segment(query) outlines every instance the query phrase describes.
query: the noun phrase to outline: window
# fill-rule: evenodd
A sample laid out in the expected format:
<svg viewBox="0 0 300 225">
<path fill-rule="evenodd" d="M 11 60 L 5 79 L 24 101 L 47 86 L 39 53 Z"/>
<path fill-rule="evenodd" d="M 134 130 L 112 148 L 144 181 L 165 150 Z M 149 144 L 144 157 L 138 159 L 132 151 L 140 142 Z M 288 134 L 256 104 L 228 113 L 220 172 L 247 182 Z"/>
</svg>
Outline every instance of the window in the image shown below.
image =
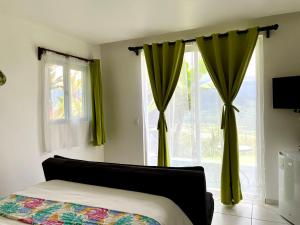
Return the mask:
<svg viewBox="0 0 300 225">
<path fill-rule="evenodd" d="M 54 122 L 59 121 L 87 119 L 86 91 L 87 89 L 86 79 L 87 67 L 77 67 L 70 65 L 66 64 L 64 65 L 52 63 L 47 63 L 45 66 L 46 73 L 45 75 L 49 80 L 49 104 L 48 115 L 50 120 Z"/>
<path fill-rule="evenodd" d="M 66 149 L 83 145 L 87 145 L 90 139 L 89 124 L 90 117 L 89 114 L 90 90 L 88 66 L 86 62 L 79 60 L 62 56 L 48 52 L 42 56 L 43 98 L 43 126 L 45 150 L 49 152 L 60 149 Z"/>
<path fill-rule="evenodd" d="M 186 46 L 182 68 L 177 87 L 165 113 L 168 125 L 168 137 L 171 162 L 171 166 L 191 166 L 200 165 L 204 167 L 206 171 L 207 186 L 211 190 L 217 190 L 220 188 L 221 174 L 221 168 L 223 149 L 223 132 L 220 128 L 221 124 L 221 114 L 223 103 L 209 75 L 197 46 L 195 44 Z M 258 55 L 260 50 L 259 45 L 256 48 L 248 68 L 245 78 L 238 95 L 233 103 L 241 111 L 236 114 L 238 128 L 240 157 L 240 177 L 243 192 L 252 195 L 256 195 L 261 187 L 261 183 L 262 177 L 258 175 L 258 171 L 261 167 L 261 153 L 262 151 L 260 134 L 261 134 L 259 105 L 261 101 L 257 98 L 261 80 L 259 76 L 260 61 Z M 157 165 L 157 156 L 158 134 L 157 127 L 158 113 L 153 99 L 144 56 L 142 54 L 143 98 L 143 106 L 146 165 Z M 258 43 L 262 42 L 260 37 Z"/>
</svg>

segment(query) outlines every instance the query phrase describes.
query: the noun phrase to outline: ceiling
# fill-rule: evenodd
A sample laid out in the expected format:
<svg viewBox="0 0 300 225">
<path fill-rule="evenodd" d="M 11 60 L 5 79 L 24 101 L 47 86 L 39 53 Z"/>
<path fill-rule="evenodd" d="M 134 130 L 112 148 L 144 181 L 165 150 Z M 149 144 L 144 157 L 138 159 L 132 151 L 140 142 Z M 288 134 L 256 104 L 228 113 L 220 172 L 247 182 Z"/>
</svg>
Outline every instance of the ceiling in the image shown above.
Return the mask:
<svg viewBox="0 0 300 225">
<path fill-rule="evenodd" d="M 190 29 L 222 23 L 227 21 L 251 19 L 266 16 L 292 12 L 300 11 L 300 0 L 0 0 L 0 12 L 13 15 L 57 30 L 83 39 L 91 43 L 97 44 L 162 34 Z"/>
</svg>

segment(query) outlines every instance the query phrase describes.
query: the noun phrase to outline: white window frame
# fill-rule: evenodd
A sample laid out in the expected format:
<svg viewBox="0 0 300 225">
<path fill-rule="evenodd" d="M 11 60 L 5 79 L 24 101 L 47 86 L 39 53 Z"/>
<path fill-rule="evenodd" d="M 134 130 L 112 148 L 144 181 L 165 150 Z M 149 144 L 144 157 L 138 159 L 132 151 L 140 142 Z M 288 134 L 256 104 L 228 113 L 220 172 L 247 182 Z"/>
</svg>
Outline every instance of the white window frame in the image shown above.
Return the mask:
<svg viewBox="0 0 300 225">
<path fill-rule="evenodd" d="M 88 96 L 87 92 L 89 88 L 88 87 L 88 80 L 87 78 L 88 68 L 87 66 L 75 65 L 72 63 L 68 63 L 67 60 L 64 62 L 49 60 L 44 65 L 45 76 L 48 76 L 43 79 L 49 79 L 49 75 L 46 71 L 48 68 L 48 66 L 53 65 L 62 66 L 63 70 L 63 75 L 64 103 L 64 119 L 51 119 L 48 114 L 48 119 L 51 123 L 56 124 L 68 123 L 68 121 L 73 120 L 75 120 L 81 122 L 87 122 L 89 119 L 88 101 L 87 96 Z M 84 116 L 82 117 L 72 117 L 71 112 L 71 106 L 72 104 L 70 96 L 71 87 L 70 84 L 70 71 L 73 70 L 81 71 L 82 73 L 83 84 L 82 88 L 83 92 L 82 94 L 83 104 L 82 102 L 83 108 L 83 112 Z M 50 90 L 51 92 L 50 88 L 49 91 L 48 95 L 50 98 Z M 49 83 L 50 85 L 50 80 Z"/>
</svg>

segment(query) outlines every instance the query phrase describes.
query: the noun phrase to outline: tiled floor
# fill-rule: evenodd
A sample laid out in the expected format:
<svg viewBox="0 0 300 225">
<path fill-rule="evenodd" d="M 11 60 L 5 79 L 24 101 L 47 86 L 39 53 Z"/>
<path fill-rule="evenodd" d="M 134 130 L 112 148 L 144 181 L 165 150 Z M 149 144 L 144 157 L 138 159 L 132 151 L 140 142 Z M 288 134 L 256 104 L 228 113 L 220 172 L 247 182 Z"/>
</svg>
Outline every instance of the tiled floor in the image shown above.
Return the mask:
<svg viewBox="0 0 300 225">
<path fill-rule="evenodd" d="M 246 200 L 233 207 L 229 206 L 224 206 L 218 198 L 214 197 L 215 201 L 215 211 L 213 219 L 212 225 L 285 225 L 290 224 L 278 214 L 278 209 L 276 206 L 266 205 L 257 201 Z"/>
</svg>

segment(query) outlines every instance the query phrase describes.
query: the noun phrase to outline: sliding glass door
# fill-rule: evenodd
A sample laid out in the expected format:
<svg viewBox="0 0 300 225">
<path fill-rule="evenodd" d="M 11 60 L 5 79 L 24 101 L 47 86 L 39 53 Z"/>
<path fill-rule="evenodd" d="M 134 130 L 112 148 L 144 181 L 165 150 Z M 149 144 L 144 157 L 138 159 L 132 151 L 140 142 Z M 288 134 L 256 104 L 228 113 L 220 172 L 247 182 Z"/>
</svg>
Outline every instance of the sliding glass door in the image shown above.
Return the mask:
<svg viewBox="0 0 300 225">
<path fill-rule="evenodd" d="M 205 168 L 208 189 L 218 191 L 220 187 L 221 166 L 223 150 L 223 132 L 220 128 L 221 124 L 221 113 L 223 105 L 218 93 L 211 80 L 197 46 L 194 44 L 186 46 L 183 65 L 177 87 L 167 109 L 166 114 L 168 126 L 168 136 L 171 161 L 171 166 L 193 166 L 200 165 Z M 261 126 L 260 119 L 262 102 L 260 93 L 261 79 L 260 74 L 262 62 L 260 57 L 262 41 L 260 37 L 249 66 L 243 83 L 239 93 L 234 103 L 241 112 L 236 113 L 239 136 L 240 160 L 240 176 L 243 193 L 250 197 L 260 197 L 256 194 L 261 192 L 262 182 L 263 178 L 262 173 L 262 161 L 263 151 Z M 158 113 L 152 95 L 145 62 L 142 54 L 143 98 L 145 159 L 147 165 L 157 165 L 157 152 L 158 136 L 157 127 Z"/>
</svg>

